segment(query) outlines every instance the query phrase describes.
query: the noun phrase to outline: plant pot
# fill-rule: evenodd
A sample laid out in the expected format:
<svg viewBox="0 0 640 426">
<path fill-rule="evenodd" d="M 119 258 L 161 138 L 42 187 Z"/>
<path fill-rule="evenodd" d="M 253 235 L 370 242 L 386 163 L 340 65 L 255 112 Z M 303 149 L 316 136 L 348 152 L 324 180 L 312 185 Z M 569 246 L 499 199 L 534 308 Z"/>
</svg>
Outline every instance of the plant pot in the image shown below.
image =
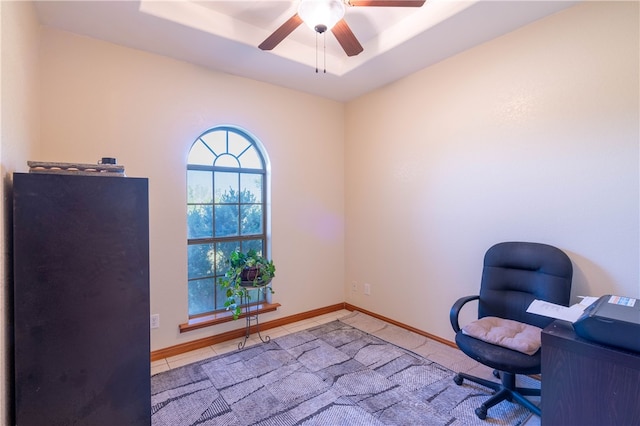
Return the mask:
<svg viewBox="0 0 640 426">
<path fill-rule="evenodd" d="M 263 287 L 267 285 L 271 282 L 271 279 L 267 280 L 268 281 L 263 281 L 259 279 L 258 281 L 241 281 L 240 284 L 241 287 L 250 288 L 254 288 Z"/>
<path fill-rule="evenodd" d="M 260 274 L 260 271 L 258 267 L 250 267 L 242 270 L 241 275 L 241 280 L 244 281 L 252 281 L 256 279 Z"/>
</svg>

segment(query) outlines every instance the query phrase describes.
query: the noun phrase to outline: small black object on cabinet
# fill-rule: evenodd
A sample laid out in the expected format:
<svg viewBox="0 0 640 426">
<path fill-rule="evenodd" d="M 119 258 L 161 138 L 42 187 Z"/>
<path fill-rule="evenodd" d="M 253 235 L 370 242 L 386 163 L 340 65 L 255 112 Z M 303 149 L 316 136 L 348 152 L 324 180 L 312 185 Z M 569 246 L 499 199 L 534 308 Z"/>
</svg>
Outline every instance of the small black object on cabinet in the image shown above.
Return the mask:
<svg viewBox="0 0 640 426">
<path fill-rule="evenodd" d="M 19 426 L 40 425 L 151 425 L 150 384 L 148 179 L 139 178 L 15 173 L 13 177 L 14 212 L 13 217 L 14 295 L 15 421 Z"/>
</svg>

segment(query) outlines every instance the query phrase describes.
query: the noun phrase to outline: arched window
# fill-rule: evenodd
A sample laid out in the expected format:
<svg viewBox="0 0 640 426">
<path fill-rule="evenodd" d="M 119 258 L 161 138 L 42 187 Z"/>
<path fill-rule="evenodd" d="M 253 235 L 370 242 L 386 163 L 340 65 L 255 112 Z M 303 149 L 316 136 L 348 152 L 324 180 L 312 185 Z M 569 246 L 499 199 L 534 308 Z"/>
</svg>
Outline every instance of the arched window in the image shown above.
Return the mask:
<svg viewBox="0 0 640 426">
<path fill-rule="evenodd" d="M 246 132 L 234 127 L 222 126 L 207 131 L 198 137 L 191 147 L 188 158 L 187 175 L 188 281 L 188 306 L 190 318 L 225 310 L 224 304 L 226 297 L 217 281 L 225 274 L 230 253 L 237 249 L 245 252 L 252 249 L 266 256 L 267 252 L 267 201 L 268 162 L 258 141 Z"/>
</svg>

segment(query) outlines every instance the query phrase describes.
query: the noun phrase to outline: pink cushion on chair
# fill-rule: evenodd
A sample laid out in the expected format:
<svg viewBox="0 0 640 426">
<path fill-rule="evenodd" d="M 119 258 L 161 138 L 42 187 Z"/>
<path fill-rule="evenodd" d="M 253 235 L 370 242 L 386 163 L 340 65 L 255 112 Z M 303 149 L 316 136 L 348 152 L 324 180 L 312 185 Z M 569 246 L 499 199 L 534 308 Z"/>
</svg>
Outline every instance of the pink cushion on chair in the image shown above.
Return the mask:
<svg viewBox="0 0 640 426">
<path fill-rule="evenodd" d="M 541 328 L 512 320 L 487 316 L 472 322 L 462 328 L 463 333 L 486 342 L 504 347 L 530 355 L 536 354 L 541 345 Z"/>
</svg>

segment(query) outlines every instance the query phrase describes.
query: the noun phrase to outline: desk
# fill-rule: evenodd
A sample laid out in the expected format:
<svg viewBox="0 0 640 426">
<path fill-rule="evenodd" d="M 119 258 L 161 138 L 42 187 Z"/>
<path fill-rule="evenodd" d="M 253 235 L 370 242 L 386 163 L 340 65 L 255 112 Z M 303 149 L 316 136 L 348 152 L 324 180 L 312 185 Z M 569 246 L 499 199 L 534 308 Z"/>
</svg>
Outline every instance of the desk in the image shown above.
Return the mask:
<svg viewBox="0 0 640 426">
<path fill-rule="evenodd" d="M 556 320 L 542 331 L 542 389 L 541 400 L 542 408 L 541 425 L 546 426 L 565 426 L 640 425 L 640 354 L 603 345 L 578 337 L 569 322 Z"/>
</svg>

